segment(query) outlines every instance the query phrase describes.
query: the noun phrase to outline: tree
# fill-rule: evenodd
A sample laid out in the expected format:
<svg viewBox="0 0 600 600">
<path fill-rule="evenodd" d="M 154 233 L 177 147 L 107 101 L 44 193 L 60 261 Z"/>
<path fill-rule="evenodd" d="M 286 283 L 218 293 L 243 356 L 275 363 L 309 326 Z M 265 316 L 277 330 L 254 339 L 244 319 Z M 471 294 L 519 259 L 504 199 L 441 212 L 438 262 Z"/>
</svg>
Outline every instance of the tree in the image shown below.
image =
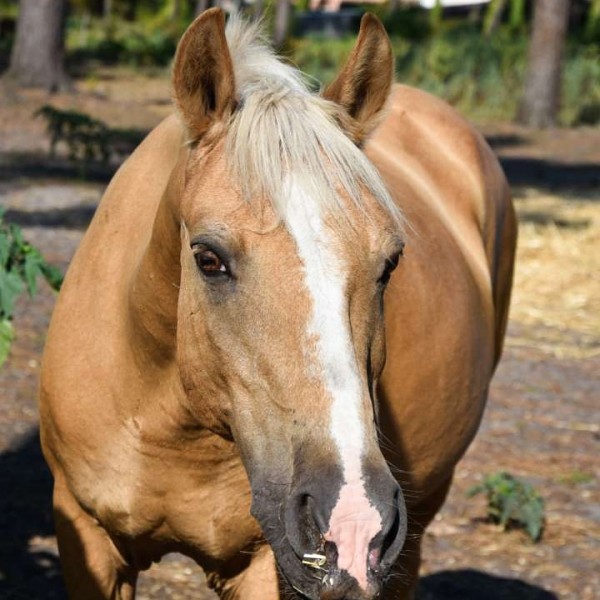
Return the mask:
<svg viewBox="0 0 600 600">
<path fill-rule="evenodd" d="M 67 8 L 67 0 L 20 0 L 16 34 L 11 56 L 8 77 L 24 87 L 40 87 L 53 91 L 67 87 L 69 81 L 64 64 L 64 37 Z"/>
<path fill-rule="evenodd" d="M 277 0 L 275 11 L 273 39 L 274 46 L 277 48 L 281 48 L 285 42 L 288 34 L 290 20 L 292 7 L 291 6 L 291 0 Z"/>
<path fill-rule="evenodd" d="M 567 30 L 570 0 L 535 0 L 532 38 L 530 43 L 524 93 L 518 113 L 518 122 L 535 127 L 550 127 L 555 125 L 560 104 L 560 95 L 562 68 L 562 60 Z"/>
<path fill-rule="evenodd" d="M 210 0 L 196 0 L 196 5 L 195 12 L 196 16 L 197 16 L 203 12 L 208 8 L 210 7 Z"/>
<path fill-rule="evenodd" d="M 113 0 L 103 0 L 103 15 L 104 19 L 108 21 L 110 20 L 112 16 Z"/>
</svg>

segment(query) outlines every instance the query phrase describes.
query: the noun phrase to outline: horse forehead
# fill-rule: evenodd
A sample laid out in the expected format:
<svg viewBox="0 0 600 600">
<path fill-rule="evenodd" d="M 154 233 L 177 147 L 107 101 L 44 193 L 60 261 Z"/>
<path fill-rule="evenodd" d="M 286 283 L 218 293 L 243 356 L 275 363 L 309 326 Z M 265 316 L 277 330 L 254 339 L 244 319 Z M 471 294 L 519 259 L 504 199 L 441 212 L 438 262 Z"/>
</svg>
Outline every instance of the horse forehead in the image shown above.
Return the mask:
<svg viewBox="0 0 600 600">
<path fill-rule="evenodd" d="M 188 188 L 186 207 L 192 219 L 199 221 L 207 217 L 220 218 L 238 228 L 273 228 L 278 221 L 285 220 L 287 214 L 294 211 L 294 202 L 301 202 L 311 209 L 312 214 L 319 213 L 321 219 L 328 231 L 328 239 L 338 250 L 348 243 L 354 246 L 361 245 L 361 241 L 372 249 L 378 242 L 378 232 L 390 228 L 390 216 L 366 189 L 361 198 L 361 207 L 355 205 L 341 187 L 338 190 L 339 205 L 326 210 L 321 204 L 318 190 L 300 195 L 294 200 L 284 199 L 284 203 L 260 196 L 244 197 L 241 190 L 242 186 L 234 180 L 228 161 L 225 142 L 223 139 L 211 150 L 192 161 L 189 167 L 191 194 Z M 285 177 L 289 181 L 296 179 L 293 171 Z M 288 185 L 285 193 L 290 194 L 293 188 Z M 282 204 L 287 206 L 282 210 Z"/>
</svg>

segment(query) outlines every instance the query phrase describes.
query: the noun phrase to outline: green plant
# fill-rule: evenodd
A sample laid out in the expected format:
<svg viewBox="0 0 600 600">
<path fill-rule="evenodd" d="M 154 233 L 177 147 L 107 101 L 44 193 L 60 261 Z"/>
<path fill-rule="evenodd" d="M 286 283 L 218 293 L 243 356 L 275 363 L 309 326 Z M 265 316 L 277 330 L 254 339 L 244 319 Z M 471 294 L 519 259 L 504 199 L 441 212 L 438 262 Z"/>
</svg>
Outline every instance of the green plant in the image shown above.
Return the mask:
<svg viewBox="0 0 600 600">
<path fill-rule="evenodd" d="M 97 19 L 89 21 L 80 19 L 73 19 L 67 32 L 66 42 L 68 62 L 72 67 L 79 68 L 99 63 L 104 64 L 126 64 L 137 67 L 156 66 L 166 67 L 172 61 L 177 42 L 184 30 L 186 23 L 171 22 L 161 13 L 134 22 L 127 22 L 120 19 L 114 19 L 109 22 Z"/>
<path fill-rule="evenodd" d="M 575 485 L 586 484 L 594 481 L 594 477 L 592 474 L 588 473 L 578 470 L 574 470 L 555 478 L 558 483 L 569 485 Z"/>
<path fill-rule="evenodd" d="M 489 520 L 502 526 L 505 530 L 511 527 L 523 528 L 534 542 L 540 541 L 543 532 L 544 522 L 544 500 L 531 484 L 506 472 L 499 472 L 485 477 L 482 483 L 472 487 L 467 491 L 468 498 L 483 493 L 487 496 L 487 515 Z"/>
<path fill-rule="evenodd" d="M 468 117 L 479 122 L 510 120 L 514 117 L 523 88 L 527 59 L 528 37 L 521 29 L 512 29 L 509 25 L 500 26 L 490 38 L 483 37 L 477 24 L 445 21 L 442 28 L 434 34 L 425 32 L 417 39 L 410 39 L 390 28 L 391 39 L 396 60 L 396 75 L 399 82 L 420 88 L 446 100 Z M 577 38 L 572 38 L 567 47 L 563 80 L 561 123 L 568 126 L 579 125 L 593 125 L 600 122 L 600 46 L 596 44 L 581 45 Z M 314 38 L 292 39 L 289 44 L 290 60 L 306 72 L 326 83 L 334 77 L 353 46 L 354 37 L 338 40 L 326 40 Z"/>
<path fill-rule="evenodd" d="M 63 278 L 60 271 L 45 261 L 39 250 L 24 240 L 21 229 L 16 224 L 9 224 L 4 221 L 4 209 L 0 206 L 0 367 L 7 358 L 14 333 L 12 321 L 16 300 L 26 289 L 31 297 L 37 292 L 37 278 L 42 275 L 54 290 L 59 290 Z"/>
</svg>

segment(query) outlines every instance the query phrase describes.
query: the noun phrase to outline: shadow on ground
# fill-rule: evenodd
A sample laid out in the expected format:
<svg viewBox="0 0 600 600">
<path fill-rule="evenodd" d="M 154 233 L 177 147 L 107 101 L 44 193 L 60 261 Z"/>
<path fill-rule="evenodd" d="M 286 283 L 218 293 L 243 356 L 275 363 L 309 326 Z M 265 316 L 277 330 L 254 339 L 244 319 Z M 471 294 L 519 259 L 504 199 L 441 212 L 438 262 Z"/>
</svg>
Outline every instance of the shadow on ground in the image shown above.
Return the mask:
<svg viewBox="0 0 600 600">
<path fill-rule="evenodd" d="M 509 133 L 510 134 L 504 134 L 486 135 L 485 138 L 489 145 L 495 150 L 500 148 L 521 145 L 527 143 L 527 137 L 521 135 Z"/>
<path fill-rule="evenodd" d="M 511 185 L 519 185 L 532 186 L 554 190 L 587 187 L 595 187 L 600 185 L 600 165 L 593 163 L 569 164 L 547 160 L 517 157 L 500 157 L 499 159 L 507 178 Z"/>
<path fill-rule="evenodd" d="M 43 211 L 23 211 L 12 209 L 7 210 L 4 215 L 7 222 L 13 223 L 23 227 L 39 227 L 77 229 L 86 229 L 90 222 L 96 210 L 96 205 L 81 205 L 79 206 L 56 209 L 50 209 Z"/>
<path fill-rule="evenodd" d="M 553 190 L 596 187 L 600 184 L 600 166 L 595 163 L 567 163 L 535 158 L 506 156 L 498 158 L 511 185 L 532 186 Z M 119 162 L 103 163 L 99 162 L 79 163 L 59 158 L 52 159 L 43 154 L 11 153 L 0 153 L 0 182 L 7 182 L 25 178 L 32 180 L 47 179 L 65 179 L 103 183 L 108 183 L 118 167 Z M 516 143 L 512 136 L 506 136 L 506 140 L 496 141 L 489 139 L 496 148 Z"/>
<path fill-rule="evenodd" d="M 108 183 L 118 168 L 119 164 L 114 162 L 104 163 L 95 161 L 86 163 L 69 160 L 65 158 L 50 158 L 47 154 L 39 153 L 2 152 L 0 156 L 0 182 L 8 182 L 26 179 L 31 181 L 42 180 L 67 180 L 73 182 L 86 182 Z"/>
<path fill-rule="evenodd" d="M 442 571 L 425 577 L 421 580 L 417 600 L 559 600 L 555 594 L 537 586 L 516 579 L 499 577 L 476 570 L 464 569 L 466 570 Z"/>
<path fill-rule="evenodd" d="M 48 544 L 48 550 L 44 550 L 44 538 L 54 535 L 54 528 L 51 508 L 52 478 L 43 458 L 39 443 L 39 433 L 36 428 L 0 456 L 0 598 L 8 600 L 46 600 L 62 599 L 66 597 L 57 556 L 52 550 L 52 544 Z"/>
</svg>

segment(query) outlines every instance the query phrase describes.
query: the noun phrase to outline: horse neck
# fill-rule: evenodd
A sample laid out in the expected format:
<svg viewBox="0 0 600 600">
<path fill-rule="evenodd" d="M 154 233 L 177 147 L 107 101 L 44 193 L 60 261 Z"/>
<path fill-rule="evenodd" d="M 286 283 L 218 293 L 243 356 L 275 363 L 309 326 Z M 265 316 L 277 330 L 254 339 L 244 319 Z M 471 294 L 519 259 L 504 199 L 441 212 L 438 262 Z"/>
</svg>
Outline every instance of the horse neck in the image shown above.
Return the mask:
<svg viewBox="0 0 600 600">
<path fill-rule="evenodd" d="M 158 206 L 149 243 L 132 281 L 129 294 L 129 319 L 131 326 L 132 346 L 135 357 L 146 368 L 149 360 L 158 366 L 167 366 L 174 362 L 176 350 L 177 315 L 178 295 L 181 275 L 180 262 L 181 241 L 180 236 L 180 220 L 175 199 L 180 198 L 183 187 L 183 169 L 178 162 Z"/>
</svg>

